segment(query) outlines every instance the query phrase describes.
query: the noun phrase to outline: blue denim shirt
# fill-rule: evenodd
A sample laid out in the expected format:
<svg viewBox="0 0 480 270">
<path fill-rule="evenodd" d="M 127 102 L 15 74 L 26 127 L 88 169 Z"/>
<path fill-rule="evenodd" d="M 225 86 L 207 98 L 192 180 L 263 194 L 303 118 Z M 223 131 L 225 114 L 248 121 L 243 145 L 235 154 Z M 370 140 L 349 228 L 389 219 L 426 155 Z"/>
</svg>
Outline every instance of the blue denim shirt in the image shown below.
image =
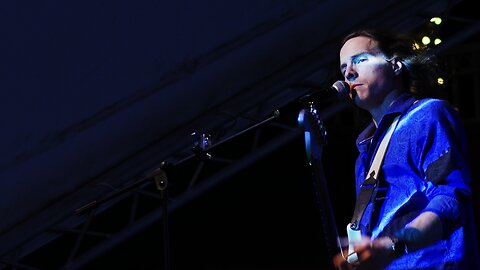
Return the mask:
<svg viewBox="0 0 480 270">
<path fill-rule="evenodd" d="M 466 135 L 457 111 L 446 102 L 438 99 L 423 99 L 417 100 L 411 94 L 402 94 L 390 107 L 387 113 L 378 124 L 378 130 L 372 123 L 358 136 L 357 143 L 359 154 L 356 163 L 356 179 L 357 195 L 367 173 L 375 152 L 383 136 L 395 117 L 400 114 L 401 116 L 384 157 L 380 176 L 381 186 L 375 204 L 370 203 L 365 211 L 361 223 L 362 227 L 369 228 L 368 233 L 373 239 L 380 236 L 392 236 L 423 211 L 433 211 L 441 217 L 444 234 L 443 239 L 432 246 L 411 252 L 393 261 L 386 269 L 469 269 L 480 269 L 473 216 L 470 185 L 470 172 L 467 159 Z"/>
</svg>

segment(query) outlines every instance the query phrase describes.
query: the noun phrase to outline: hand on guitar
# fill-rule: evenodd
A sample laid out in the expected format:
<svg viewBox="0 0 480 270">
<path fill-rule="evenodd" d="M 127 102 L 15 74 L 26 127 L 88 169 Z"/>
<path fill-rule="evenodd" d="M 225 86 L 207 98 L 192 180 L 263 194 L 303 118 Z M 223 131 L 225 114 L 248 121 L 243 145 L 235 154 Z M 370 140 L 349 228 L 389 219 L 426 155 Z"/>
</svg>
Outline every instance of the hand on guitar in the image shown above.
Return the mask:
<svg viewBox="0 0 480 270">
<path fill-rule="evenodd" d="M 353 269 L 358 270 L 369 270 L 382 269 L 390 263 L 395 258 L 395 254 L 392 248 L 393 244 L 392 240 L 388 237 L 382 237 L 372 240 L 368 237 L 363 237 L 361 241 L 357 242 L 354 246 L 354 251 L 357 253 L 358 259 L 355 263 L 350 263 L 344 258 L 348 258 L 348 248 L 343 248 L 343 254 L 341 253 L 336 254 L 333 258 L 333 263 L 336 270 L 349 270 Z"/>
</svg>

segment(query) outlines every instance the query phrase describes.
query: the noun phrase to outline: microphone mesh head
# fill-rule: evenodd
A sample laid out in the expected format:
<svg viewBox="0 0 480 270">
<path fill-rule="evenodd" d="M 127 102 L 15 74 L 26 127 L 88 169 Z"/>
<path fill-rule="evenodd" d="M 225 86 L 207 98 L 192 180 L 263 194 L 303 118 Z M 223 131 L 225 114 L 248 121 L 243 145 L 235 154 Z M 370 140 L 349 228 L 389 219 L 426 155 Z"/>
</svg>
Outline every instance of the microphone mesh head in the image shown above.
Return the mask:
<svg viewBox="0 0 480 270">
<path fill-rule="evenodd" d="M 332 86 L 333 88 L 337 90 L 339 99 L 340 98 L 345 98 L 349 97 L 350 89 L 350 85 L 346 82 L 342 80 L 337 80 Z"/>
</svg>

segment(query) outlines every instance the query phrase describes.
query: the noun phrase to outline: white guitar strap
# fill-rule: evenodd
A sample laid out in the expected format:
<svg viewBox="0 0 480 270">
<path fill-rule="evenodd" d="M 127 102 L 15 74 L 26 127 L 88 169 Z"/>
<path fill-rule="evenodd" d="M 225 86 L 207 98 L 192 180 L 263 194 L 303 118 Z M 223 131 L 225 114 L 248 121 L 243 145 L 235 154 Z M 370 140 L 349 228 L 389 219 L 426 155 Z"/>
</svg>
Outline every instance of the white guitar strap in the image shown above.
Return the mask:
<svg viewBox="0 0 480 270">
<path fill-rule="evenodd" d="M 371 166 L 368 175 L 372 175 L 373 173 L 373 176 L 376 180 L 377 176 L 379 174 L 374 172 L 379 172 L 381 164 L 383 161 L 384 155 L 385 153 L 391 137 L 398 123 L 398 121 L 400 117 L 400 115 L 393 120 L 393 121 L 386 133 L 381 143 L 378 148 Z"/>
<path fill-rule="evenodd" d="M 353 245 L 357 242 L 361 240 L 361 232 L 359 224 L 366 207 L 371 199 L 375 197 L 376 190 L 378 183 L 378 179 L 377 179 L 384 156 L 391 137 L 399 121 L 400 115 L 398 115 L 393 121 L 382 140 L 375 154 L 374 159 L 367 175 L 367 177 L 362 184 L 356 203 L 354 214 L 352 220 L 347 226 L 347 233 L 349 244 L 348 256 L 347 260 L 350 264 L 358 260 L 357 255 L 353 250 Z"/>
</svg>

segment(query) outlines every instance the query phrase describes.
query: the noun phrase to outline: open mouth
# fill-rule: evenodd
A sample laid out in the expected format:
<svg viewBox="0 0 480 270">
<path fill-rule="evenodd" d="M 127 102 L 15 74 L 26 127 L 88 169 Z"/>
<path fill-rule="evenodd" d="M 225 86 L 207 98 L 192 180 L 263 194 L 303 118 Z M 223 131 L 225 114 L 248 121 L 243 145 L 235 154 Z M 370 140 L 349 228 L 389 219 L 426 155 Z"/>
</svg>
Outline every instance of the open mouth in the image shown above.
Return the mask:
<svg viewBox="0 0 480 270">
<path fill-rule="evenodd" d="M 362 85 L 360 84 L 349 83 L 350 87 L 351 90 L 355 90 L 356 87 Z"/>
<path fill-rule="evenodd" d="M 356 95 L 356 90 L 355 88 L 361 84 L 359 84 L 349 83 L 350 89 L 349 95 L 352 100 Z"/>
</svg>

